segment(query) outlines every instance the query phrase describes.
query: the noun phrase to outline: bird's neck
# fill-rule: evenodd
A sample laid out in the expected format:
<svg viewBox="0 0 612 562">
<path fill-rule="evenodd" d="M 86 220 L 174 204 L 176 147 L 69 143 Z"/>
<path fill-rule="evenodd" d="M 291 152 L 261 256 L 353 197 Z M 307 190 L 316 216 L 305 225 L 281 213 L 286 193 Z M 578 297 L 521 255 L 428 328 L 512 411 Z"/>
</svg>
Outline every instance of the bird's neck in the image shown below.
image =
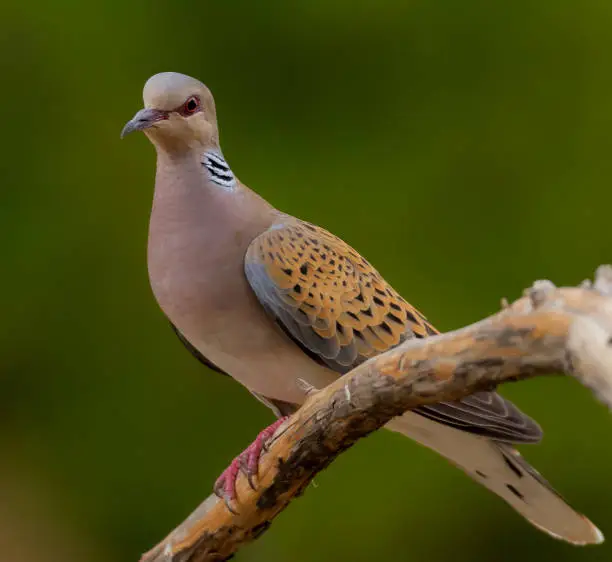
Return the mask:
<svg viewBox="0 0 612 562">
<path fill-rule="evenodd" d="M 205 170 L 205 174 L 210 182 L 226 190 L 232 190 L 236 188 L 237 182 L 236 178 L 228 163 L 225 160 L 220 149 L 212 148 L 202 152 L 200 159 L 201 163 Z"/>
<path fill-rule="evenodd" d="M 149 233 L 149 261 L 159 262 L 176 261 L 172 257 L 173 251 L 183 255 L 183 259 L 196 259 L 191 253 L 198 253 L 200 261 L 205 256 L 212 259 L 223 253 L 235 253 L 243 255 L 251 240 L 269 227 L 277 216 L 277 211 L 263 199 L 239 182 L 218 149 L 212 148 L 206 150 L 189 152 L 181 155 L 158 152 L 156 183 Z"/>
<path fill-rule="evenodd" d="M 221 151 L 216 145 L 198 150 L 193 150 L 181 154 L 159 151 L 158 156 L 154 200 L 154 212 L 162 201 L 165 207 L 167 203 L 184 219 L 193 214 L 199 223 L 205 223 L 209 221 L 216 223 L 224 219 L 229 214 L 234 220 L 251 222 L 259 217 L 265 218 L 275 213 L 272 206 L 240 182 L 223 156 Z"/>
</svg>

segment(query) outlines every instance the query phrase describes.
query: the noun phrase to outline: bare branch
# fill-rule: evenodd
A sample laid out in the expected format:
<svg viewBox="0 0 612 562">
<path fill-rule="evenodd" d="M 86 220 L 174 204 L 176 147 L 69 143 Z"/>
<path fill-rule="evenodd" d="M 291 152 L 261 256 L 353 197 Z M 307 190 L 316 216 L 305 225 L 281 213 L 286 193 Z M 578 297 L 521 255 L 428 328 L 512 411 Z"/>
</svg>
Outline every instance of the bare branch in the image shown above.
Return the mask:
<svg viewBox="0 0 612 562">
<path fill-rule="evenodd" d="M 304 405 L 277 432 L 267 454 L 262 457 L 257 490 L 251 489 L 243 474 L 237 480 L 237 513 L 231 513 L 222 501 L 213 495 L 206 500 L 160 544 L 143 556 L 142 562 L 202 562 L 227 560 L 244 544 L 258 537 L 293 498 L 299 496 L 314 476 L 357 440 L 382 426 L 392 418 L 418 406 L 443 401 L 456 400 L 477 391 L 494 389 L 500 383 L 558 372 L 573 376 L 592 390 L 608 407 L 612 407 L 612 267 L 603 266 L 598 269 L 595 281 L 577 288 L 558 289 L 549 281 L 536 281 L 523 297 L 493 316 L 463 329 L 422 340 L 409 340 L 392 350 L 368 361 L 319 392 L 311 389 Z"/>
</svg>

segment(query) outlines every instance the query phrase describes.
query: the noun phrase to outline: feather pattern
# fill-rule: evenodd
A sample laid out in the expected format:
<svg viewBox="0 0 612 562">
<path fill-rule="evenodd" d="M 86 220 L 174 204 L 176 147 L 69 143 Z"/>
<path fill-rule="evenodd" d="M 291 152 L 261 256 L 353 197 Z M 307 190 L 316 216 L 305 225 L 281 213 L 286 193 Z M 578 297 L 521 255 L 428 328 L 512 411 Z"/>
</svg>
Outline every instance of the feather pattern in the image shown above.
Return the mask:
<svg viewBox="0 0 612 562">
<path fill-rule="evenodd" d="M 245 272 L 248 280 L 261 303 L 290 336 L 310 354 L 334 370 L 344 373 L 371 357 L 387 350 L 410 338 L 420 338 L 439 333 L 419 311 L 403 299 L 359 253 L 340 239 L 322 228 L 283 214 L 280 221 L 253 241 L 249 247 L 245 259 Z M 419 408 L 416 412 L 430 419 L 464 431 L 508 442 L 538 442 L 543 435 L 537 423 L 499 395 L 492 392 L 480 392 L 457 402 L 436 404 Z"/>
</svg>

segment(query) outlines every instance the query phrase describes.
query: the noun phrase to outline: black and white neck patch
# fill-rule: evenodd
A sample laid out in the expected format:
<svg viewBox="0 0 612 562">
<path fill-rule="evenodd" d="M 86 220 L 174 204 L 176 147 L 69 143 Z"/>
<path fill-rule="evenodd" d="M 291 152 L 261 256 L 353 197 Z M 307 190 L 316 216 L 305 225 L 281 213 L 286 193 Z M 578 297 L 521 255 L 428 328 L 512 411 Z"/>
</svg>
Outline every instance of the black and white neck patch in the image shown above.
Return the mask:
<svg viewBox="0 0 612 562">
<path fill-rule="evenodd" d="M 202 163 L 208 172 L 210 180 L 224 188 L 231 189 L 236 185 L 236 179 L 231 169 L 221 154 L 217 152 L 208 151 L 204 153 L 204 158 Z"/>
</svg>

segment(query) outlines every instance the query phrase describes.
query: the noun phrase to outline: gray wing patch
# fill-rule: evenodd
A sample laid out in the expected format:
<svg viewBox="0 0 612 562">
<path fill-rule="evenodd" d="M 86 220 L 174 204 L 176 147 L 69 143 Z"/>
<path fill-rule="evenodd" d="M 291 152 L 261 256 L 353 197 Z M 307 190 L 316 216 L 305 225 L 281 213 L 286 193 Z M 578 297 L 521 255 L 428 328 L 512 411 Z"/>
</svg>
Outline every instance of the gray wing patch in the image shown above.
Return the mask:
<svg viewBox="0 0 612 562">
<path fill-rule="evenodd" d="M 299 309 L 291 306 L 282 297 L 274 283 L 269 279 L 262 264 L 245 262 L 245 274 L 258 299 L 266 311 L 294 341 L 306 353 L 314 360 L 340 373 L 344 374 L 365 360 L 358 355 L 357 347 L 354 343 L 340 348 L 335 338 L 321 338 L 313 329 L 308 318 L 301 318 Z"/>
<path fill-rule="evenodd" d="M 513 404 L 495 392 L 480 392 L 469 396 L 457 402 L 435 404 L 416 408 L 416 412 L 432 420 L 472 433 L 484 436 L 500 441 L 515 443 L 535 443 L 541 441 L 543 434 L 541 428 L 534 420 L 522 412 Z"/>
</svg>

